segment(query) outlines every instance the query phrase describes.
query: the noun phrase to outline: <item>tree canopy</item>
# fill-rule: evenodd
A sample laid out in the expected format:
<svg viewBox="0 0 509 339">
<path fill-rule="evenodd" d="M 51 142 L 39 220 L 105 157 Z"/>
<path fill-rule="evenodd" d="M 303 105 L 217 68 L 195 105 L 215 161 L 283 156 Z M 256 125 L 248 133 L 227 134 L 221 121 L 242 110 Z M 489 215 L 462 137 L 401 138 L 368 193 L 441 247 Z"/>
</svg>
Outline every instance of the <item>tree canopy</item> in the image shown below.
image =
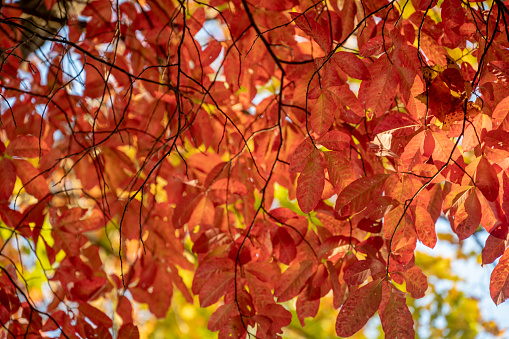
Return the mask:
<svg viewBox="0 0 509 339">
<path fill-rule="evenodd" d="M 386 338 L 415 338 L 423 305 L 414 301 L 430 294 L 449 305 L 451 319 L 463 309 L 478 311 L 477 305 L 455 289 L 446 298 L 427 280 L 427 274 L 454 280 L 445 259 L 434 259 L 416 251 L 417 242 L 433 249 L 437 242 L 436 221 L 445 217 L 459 242 L 487 231 L 480 264 L 495 264 L 488 291 L 496 306 L 509 299 L 508 213 L 509 209 L 509 7 L 500 0 L 323 0 L 126 0 L 122 1 L 58 0 L 1 1 L 0 14 L 0 322 L 7 337 L 138 338 L 143 317 L 167 318 L 174 298 L 181 309 L 197 298 L 206 319 L 202 326 L 224 338 L 275 338 L 289 328 L 305 332 L 305 318 L 328 319 L 338 337 L 356 335 L 377 312 Z M 495 325 L 465 311 L 458 325 L 437 336 L 470 337 L 478 323 L 488 332 L 499 333 Z"/>
</svg>

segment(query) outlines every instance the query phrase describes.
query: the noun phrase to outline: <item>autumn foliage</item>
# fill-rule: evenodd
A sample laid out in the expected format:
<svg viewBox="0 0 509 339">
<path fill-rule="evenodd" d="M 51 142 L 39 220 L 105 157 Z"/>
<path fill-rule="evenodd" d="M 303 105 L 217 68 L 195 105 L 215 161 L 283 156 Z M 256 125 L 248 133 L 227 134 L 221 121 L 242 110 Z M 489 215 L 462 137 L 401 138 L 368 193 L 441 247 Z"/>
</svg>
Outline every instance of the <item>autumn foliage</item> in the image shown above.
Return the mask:
<svg viewBox="0 0 509 339">
<path fill-rule="evenodd" d="M 485 2 L 453 0 L 355 0 L 333 1 L 287 0 L 176 1 L 164 0 L 92 1 L 3 1 L 0 20 L 1 73 L 0 78 L 0 323 L 8 337 L 139 338 L 139 328 L 133 308 L 144 304 L 155 317 L 164 318 L 177 292 L 191 304 L 197 295 L 201 307 L 217 306 L 208 323 L 208 330 L 219 332 L 219 338 L 276 338 L 293 319 L 285 303 L 294 299 L 298 321 L 316 316 L 322 298 L 332 294 L 337 335 L 345 338 L 358 332 L 377 311 L 387 338 L 415 338 L 414 322 L 406 300 L 423 297 L 428 287 L 427 278 L 414 260 L 417 241 L 432 249 L 438 241 L 434 223 L 443 216 L 461 241 L 470 237 L 481 227 L 490 233 L 482 252 L 482 264 L 491 264 L 501 257 L 491 276 L 490 294 L 497 305 L 509 298 L 509 252 L 507 248 L 509 205 L 509 7 L 500 0 Z M 29 273 L 37 266 L 40 282 L 33 282 Z M 193 272 L 192 284 L 182 278 L 185 272 Z"/>
</svg>

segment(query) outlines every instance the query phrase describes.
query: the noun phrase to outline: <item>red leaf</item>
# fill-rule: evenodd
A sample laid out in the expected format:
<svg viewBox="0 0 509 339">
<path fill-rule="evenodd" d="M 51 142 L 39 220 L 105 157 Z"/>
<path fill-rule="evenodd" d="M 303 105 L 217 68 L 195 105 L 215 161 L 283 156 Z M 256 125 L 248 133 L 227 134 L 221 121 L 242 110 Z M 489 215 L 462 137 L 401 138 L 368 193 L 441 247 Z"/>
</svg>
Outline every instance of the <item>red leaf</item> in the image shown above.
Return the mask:
<svg viewBox="0 0 509 339">
<path fill-rule="evenodd" d="M 351 238 L 343 236 L 333 236 L 328 238 L 324 241 L 322 243 L 316 252 L 317 252 L 318 257 L 324 259 L 329 257 L 332 251 L 333 251 L 343 246 L 348 246 L 351 242 Z"/>
<path fill-rule="evenodd" d="M 112 319 L 111 319 L 104 313 L 103 312 L 87 303 L 82 303 L 78 308 L 81 314 L 85 316 L 96 325 L 101 325 L 107 328 L 111 328 L 113 325 Z"/>
<path fill-rule="evenodd" d="M 368 204 L 381 190 L 386 180 L 390 175 L 386 174 L 377 174 L 370 177 L 361 178 L 348 185 L 339 195 L 337 199 L 335 209 L 341 216 L 352 215 L 364 209 Z"/>
<path fill-rule="evenodd" d="M 335 131 L 330 131 L 323 135 L 323 136 L 317 141 L 328 149 L 334 151 L 343 151 L 350 146 L 350 139 L 351 139 L 349 135 L 343 132 L 334 130 Z"/>
<path fill-rule="evenodd" d="M 429 193 L 430 197 L 430 201 L 428 205 L 427 209 L 434 223 L 437 221 L 441 214 L 443 201 L 443 193 L 441 185 L 437 184 L 434 184 L 436 185 L 433 185 Z"/>
<path fill-rule="evenodd" d="M 12 195 L 16 180 L 16 168 L 11 160 L 6 158 L 0 159 L 0 201 L 7 201 L 10 197 Z"/>
<path fill-rule="evenodd" d="M 16 173 L 20 178 L 23 184 L 26 191 L 31 194 L 36 198 L 40 200 L 50 194 L 49 189 L 45 179 L 39 172 L 32 164 L 25 160 L 18 159 L 14 159 L 13 162 L 16 167 Z"/>
<path fill-rule="evenodd" d="M 398 87 L 399 79 L 397 71 L 393 65 L 386 60 L 386 58 L 380 58 L 372 67 L 372 80 L 362 82 L 359 92 L 359 99 L 365 103 L 366 109 L 370 109 L 376 116 L 381 116 L 388 110 L 392 103 Z"/>
<path fill-rule="evenodd" d="M 457 25 L 460 25 L 464 23 L 466 15 L 461 3 L 459 0 L 451 0 L 446 3 L 443 3 L 442 10 L 442 19 L 450 21 L 449 20 L 453 22 Z"/>
<path fill-rule="evenodd" d="M 131 323 L 133 319 L 132 318 L 132 309 L 131 302 L 124 296 L 119 297 L 119 298 L 116 311 L 118 315 L 122 318 L 124 324 L 125 323 Z"/>
<path fill-rule="evenodd" d="M 487 232 L 491 234 L 496 236 L 500 236 L 500 232 L 502 227 L 507 227 L 506 218 L 501 209 L 499 201 L 497 200 L 493 202 L 488 201 L 480 191 L 481 190 L 476 190 L 477 196 L 481 204 L 481 210 L 482 212 L 480 224 L 484 227 Z"/>
<path fill-rule="evenodd" d="M 84 337 L 91 339 L 112 339 L 112 335 L 106 327 L 100 325 L 95 327 L 95 328 L 88 324 L 89 323 L 84 323 Z"/>
<path fill-rule="evenodd" d="M 499 191 L 499 186 L 500 186 L 496 171 L 485 156 L 481 156 L 481 158 L 477 166 L 475 178 L 475 184 L 481 191 L 488 201 L 494 201 L 497 199 Z"/>
<path fill-rule="evenodd" d="M 362 107 L 357 97 L 353 93 L 347 86 L 334 86 L 328 88 L 329 94 L 334 101 L 336 109 L 341 113 L 346 114 L 347 112 L 344 107 L 348 107 L 352 111 L 360 117 L 365 117 L 364 109 Z"/>
<path fill-rule="evenodd" d="M 372 38 L 362 46 L 358 54 L 363 57 L 369 57 L 374 55 L 378 55 L 385 52 L 387 50 L 392 46 L 392 42 L 390 38 L 386 36 L 385 38 L 381 36 L 377 36 Z M 372 79 L 376 77 L 376 75 L 372 75 Z"/>
<path fill-rule="evenodd" d="M 205 284 L 210 280 L 213 275 L 218 274 L 225 272 L 229 272 L 233 273 L 235 265 L 234 261 L 228 258 L 215 258 L 211 260 L 203 263 L 199 265 L 195 273 L 192 285 L 192 291 L 194 294 L 198 294 Z"/>
<path fill-rule="evenodd" d="M 394 136 L 399 136 L 410 135 L 414 133 L 416 129 L 421 126 L 408 114 L 404 113 L 394 113 L 396 114 L 386 115 L 385 118 L 381 120 L 373 131 L 373 135 L 386 132 L 390 132 Z"/>
<path fill-rule="evenodd" d="M 70 291 L 74 301 L 86 302 L 87 301 L 94 296 L 97 292 L 105 287 L 107 283 L 107 279 L 100 277 L 93 277 L 92 279 L 88 279 L 80 280 L 74 283 L 74 287 Z"/>
<path fill-rule="evenodd" d="M 421 132 L 416 135 L 409 141 L 404 150 L 400 158 L 403 164 L 404 168 L 410 171 L 414 166 L 418 164 L 423 164 L 424 158 L 422 151 L 423 144 L 426 138 L 426 132 Z"/>
<path fill-rule="evenodd" d="M 189 219 L 187 222 L 189 228 L 192 229 L 197 225 L 212 225 L 214 221 L 215 211 L 212 201 L 204 194 L 201 198 L 197 198 L 197 202 L 193 210 L 190 215 Z"/>
<path fill-rule="evenodd" d="M 383 225 L 381 221 L 375 221 L 370 219 L 362 218 L 357 225 L 358 228 L 364 231 L 372 233 L 379 233 L 382 229 Z"/>
<path fill-rule="evenodd" d="M 509 298 L 509 249 L 506 249 L 504 253 L 499 262 L 493 271 L 491 275 L 490 282 L 490 294 L 492 299 L 497 306 Z"/>
<path fill-rule="evenodd" d="M 380 261 L 376 260 L 360 260 L 349 266 L 344 272 L 344 276 L 343 278 L 348 285 L 357 286 L 363 283 L 369 277 L 374 276 L 385 268 Z"/>
<path fill-rule="evenodd" d="M 309 15 L 303 13 L 291 12 L 290 14 L 292 18 L 298 26 L 303 31 L 314 40 L 316 41 L 323 51 L 328 52 L 331 47 L 330 34 L 327 29 L 320 25 Z"/>
<path fill-rule="evenodd" d="M 349 76 L 352 78 L 362 80 L 370 80 L 371 78 L 369 71 L 363 62 L 354 54 L 349 52 L 340 51 L 335 53 L 331 59 Z"/>
<path fill-rule="evenodd" d="M 336 332 L 338 336 L 344 337 L 348 337 L 353 335 L 360 330 L 375 313 L 380 305 L 382 297 L 382 281 L 380 280 L 373 281 L 355 291 L 350 295 L 341 308 L 336 321 Z"/>
<path fill-rule="evenodd" d="M 85 237 L 81 236 L 77 236 L 61 230 L 57 229 L 52 229 L 52 236 L 55 241 L 53 248 L 57 253 L 62 249 L 67 255 L 71 256 L 80 256 L 80 248 L 84 245 L 86 241 Z"/>
<path fill-rule="evenodd" d="M 503 191 L 502 200 L 502 208 L 506 216 L 509 216 L 509 175 L 505 171 L 502 176 Z"/>
<path fill-rule="evenodd" d="M 315 149 L 312 154 L 308 157 L 306 165 L 303 171 L 300 175 L 297 182 L 297 200 L 302 212 L 307 213 L 311 212 L 317 205 L 320 200 L 325 184 L 325 175 L 323 165 L 323 160 L 321 154 L 321 152 Z"/>
<path fill-rule="evenodd" d="M 452 152 L 454 156 L 451 158 L 456 159 L 462 155 L 459 152 L 457 147 L 454 148 L 455 143 L 448 138 L 448 137 L 443 134 L 439 133 L 432 133 L 435 140 L 435 147 L 432 155 L 434 161 L 438 160 L 444 163 L 448 161 Z M 453 149 L 454 149 L 454 153 L 453 153 Z"/>
<path fill-rule="evenodd" d="M 404 206 L 401 205 L 388 212 L 384 219 L 384 237 L 391 241 L 392 256 L 401 264 L 405 265 L 412 259 L 416 245 L 417 237 L 415 230 L 415 226 L 411 209 L 408 209 L 404 214 Z"/>
<path fill-rule="evenodd" d="M 509 108 L 509 97 L 505 97 L 504 99 L 499 102 L 494 110 L 492 115 L 493 123 L 494 127 L 503 126 L 505 126 L 504 123 L 507 124 L 508 120 Z"/>
<path fill-rule="evenodd" d="M 226 294 L 229 289 L 233 287 L 234 281 L 234 272 L 222 272 L 212 276 L 203 287 L 200 291 L 199 296 L 200 306 L 204 308 L 212 305 L 218 301 L 222 297 Z"/>
<path fill-rule="evenodd" d="M 310 124 L 316 134 L 322 135 L 328 131 L 332 124 L 334 120 L 334 113 L 336 109 L 336 104 L 333 99 L 332 94 L 328 90 L 322 89 L 321 93 L 316 102 L 312 110 Z"/>
<path fill-rule="evenodd" d="M 262 308 L 254 318 L 262 316 L 270 319 L 270 327 L 265 329 L 266 334 L 271 337 L 278 333 L 282 333 L 282 328 L 290 324 L 291 322 L 292 314 L 282 306 L 278 304 L 269 304 Z"/>
<path fill-rule="evenodd" d="M 308 317 L 312 318 L 316 316 L 318 312 L 320 304 L 320 298 L 313 300 L 309 300 L 304 292 L 298 297 L 296 304 L 296 310 L 298 318 L 302 326 L 306 325 L 305 324 L 304 319 Z"/>
<path fill-rule="evenodd" d="M 342 304 L 345 296 L 346 288 L 347 288 L 346 284 L 341 284 L 338 278 L 339 276 L 338 269 L 329 261 L 327 261 L 327 266 L 332 287 L 333 295 L 333 307 L 338 308 Z"/>
<path fill-rule="evenodd" d="M 39 147 L 39 138 L 34 136 L 23 136 L 17 136 L 16 139 L 12 140 L 7 147 L 6 153 L 12 156 L 28 158 L 35 158 L 48 152 L 49 148 L 42 139 Z"/>
<path fill-rule="evenodd" d="M 479 144 L 479 139 L 483 141 L 487 133 L 492 130 L 492 121 L 490 117 L 485 114 L 478 114 L 473 120 L 473 124 L 468 124 L 465 130 L 464 137 L 462 141 L 462 146 L 465 151 L 469 150 L 473 148 Z"/>
<path fill-rule="evenodd" d="M 233 194 L 237 194 L 242 196 L 247 194 L 248 192 L 246 186 L 239 181 L 234 179 L 223 178 L 215 181 L 213 183 L 210 187 L 210 189 L 217 190 L 226 191 L 228 188 L 228 194 L 231 195 Z"/>
<path fill-rule="evenodd" d="M 488 70 L 496 76 L 501 81 L 505 82 L 509 82 L 509 62 L 499 60 L 495 60 L 488 63 L 487 66 Z"/>
<path fill-rule="evenodd" d="M 316 272 L 311 280 L 310 288 L 320 288 L 325 284 L 328 277 L 328 272 L 323 264 L 319 264 L 317 269 Z"/>
<path fill-rule="evenodd" d="M 433 138 L 433 134 L 429 131 L 424 131 L 425 137 L 424 141 L 421 145 L 420 149 L 422 154 L 424 158 L 428 158 L 433 154 L 435 147 L 435 139 Z"/>
<path fill-rule="evenodd" d="M 229 303 L 230 304 L 225 304 L 218 307 L 210 317 L 207 327 L 210 331 L 218 331 L 225 327 L 229 320 L 230 320 L 231 316 L 235 309 L 235 304 Z"/>
<path fill-rule="evenodd" d="M 497 237 L 490 234 L 487 239 L 484 247 L 482 250 L 482 264 L 484 265 L 492 263 L 498 258 L 503 255 L 506 248 L 507 243 L 507 239 L 501 239 Z"/>
<path fill-rule="evenodd" d="M 279 273 L 279 269 L 278 265 L 274 266 L 274 264 L 266 262 L 251 262 L 245 266 L 245 270 L 253 275 L 258 279 L 263 282 L 268 282 L 274 279 Z"/>
<path fill-rule="evenodd" d="M 475 193 L 471 191 L 465 201 L 458 209 L 454 217 L 454 225 L 453 230 L 458 236 L 461 241 L 469 237 L 476 231 L 480 224 L 481 220 L 482 211 L 481 206 L 479 199 Z"/>
<path fill-rule="evenodd" d="M 299 294 L 306 285 L 307 280 L 309 279 L 316 269 L 315 265 L 315 261 L 302 261 L 299 265 L 295 265 L 291 266 L 284 272 L 276 283 L 275 287 L 274 296 L 278 298 L 278 302 L 282 302 L 287 301 L 293 298 Z"/>
<path fill-rule="evenodd" d="M 347 185 L 354 181 L 357 177 L 353 168 L 350 160 L 344 154 L 344 152 L 339 152 L 332 151 L 328 152 L 323 152 L 326 160 L 326 165 L 330 183 L 332 184 L 337 191 L 341 191 Z"/>
<path fill-rule="evenodd" d="M 302 143 L 298 145 L 290 159 L 290 172 L 301 172 L 304 170 L 310 156 L 314 153 L 315 147 L 309 138 L 306 138 Z"/>
<path fill-rule="evenodd" d="M 153 285 L 153 290 L 150 294 L 150 300 L 146 303 L 148 303 L 149 309 L 157 318 L 164 318 L 171 304 L 171 300 L 173 293 L 173 285 L 171 277 L 167 270 L 166 266 L 160 266 L 157 270 Z"/>
<path fill-rule="evenodd" d="M 108 24 L 111 20 L 112 15 L 111 4 L 107 2 L 103 3 L 95 2 L 91 2 L 93 3 L 88 3 L 88 4 L 83 11 L 82 14 L 86 16 L 91 16 L 102 21 L 105 20 Z"/>
<path fill-rule="evenodd" d="M 384 284 L 384 299 L 380 305 L 379 312 L 383 330 L 387 339 L 415 339 L 415 332 L 413 326 L 413 319 L 406 303 L 406 295 L 400 291 L 391 284 L 388 289 Z"/>
<path fill-rule="evenodd" d="M 273 244 L 275 248 L 276 246 L 279 251 L 279 255 L 278 257 L 281 262 L 288 265 L 294 260 L 297 254 L 297 250 L 293 239 L 290 235 L 287 230 L 282 227 L 279 227 L 274 235 Z"/>
<path fill-rule="evenodd" d="M 136 326 L 132 323 L 126 323 L 124 324 L 123 324 L 118 333 L 118 338 L 127 339 L 139 339 L 140 336 L 139 331 L 137 326 Z"/>
<path fill-rule="evenodd" d="M 206 195 L 202 194 L 197 195 L 195 194 L 190 194 L 182 199 L 181 199 L 173 215 L 173 223 L 177 229 L 178 228 L 182 227 L 187 223 L 189 228 L 193 228 L 197 225 L 212 225 L 214 222 L 215 211 L 213 203 Z"/>
<path fill-rule="evenodd" d="M 418 299 L 424 297 L 426 291 L 428 287 L 427 278 L 419 267 L 414 266 L 403 273 L 405 278 L 407 291 L 411 294 L 412 297 Z"/>
<path fill-rule="evenodd" d="M 430 248 L 434 248 L 437 242 L 437 237 L 435 229 L 435 224 L 427 210 L 422 207 L 417 206 L 415 212 L 415 220 L 416 230 L 419 240 L 426 246 Z"/>
<path fill-rule="evenodd" d="M 437 43 L 433 37 L 427 34 L 421 34 L 421 39 L 420 46 L 426 57 L 435 63 L 435 64 L 444 65 L 447 63 L 445 56 L 447 53 L 446 49 L 441 45 L 437 44 Z"/>
<path fill-rule="evenodd" d="M 99 210 L 95 209 L 88 211 L 84 211 L 80 208 L 73 208 L 64 212 L 61 218 L 58 219 L 58 224 L 54 225 L 55 226 L 60 227 L 67 232 L 74 234 L 78 234 L 89 231 L 97 229 L 105 226 L 104 218 L 102 214 Z"/>
</svg>

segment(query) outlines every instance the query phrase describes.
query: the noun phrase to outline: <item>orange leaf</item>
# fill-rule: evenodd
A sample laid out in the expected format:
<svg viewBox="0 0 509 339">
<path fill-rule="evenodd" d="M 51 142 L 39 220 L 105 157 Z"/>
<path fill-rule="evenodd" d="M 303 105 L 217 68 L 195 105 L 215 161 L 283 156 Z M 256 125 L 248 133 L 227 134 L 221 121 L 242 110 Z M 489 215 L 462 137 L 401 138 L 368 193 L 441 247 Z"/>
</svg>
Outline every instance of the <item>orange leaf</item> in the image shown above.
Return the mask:
<svg viewBox="0 0 509 339">
<path fill-rule="evenodd" d="M 315 41 L 317 42 L 324 52 L 328 52 L 331 47 L 330 32 L 323 26 L 318 24 L 312 16 L 304 13 L 291 12 L 290 14 L 292 18 L 299 28 Z"/>
<path fill-rule="evenodd" d="M 414 166 L 418 164 L 422 164 L 424 160 L 422 149 L 426 136 L 426 132 L 420 132 L 411 139 L 406 146 L 400 158 L 403 164 L 403 168 L 410 171 Z"/>
<path fill-rule="evenodd" d="M 508 121 L 509 109 L 509 97 L 506 97 L 498 103 L 493 113 L 492 117 L 493 121 L 493 125 L 498 127 L 500 126 L 504 126 L 504 122 L 506 125 Z"/>
<path fill-rule="evenodd" d="M 335 131 L 330 131 L 323 135 L 323 136 L 317 141 L 328 149 L 334 151 L 343 151 L 349 147 L 351 137 L 347 134 L 343 132 L 334 130 Z"/>
<path fill-rule="evenodd" d="M 302 212 L 307 213 L 311 212 L 317 205 L 320 200 L 325 184 L 325 175 L 323 165 L 323 160 L 321 154 L 321 152 L 315 149 L 312 154 L 308 157 L 306 165 L 303 171 L 300 175 L 297 182 L 297 200 Z"/>
<path fill-rule="evenodd" d="M 333 99 L 331 93 L 327 90 L 322 89 L 321 93 L 316 102 L 312 110 L 310 124 L 316 134 L 322 135 L 328 131 L 332 124 L 334 120 L 334 113 L 336 109 L 336 104 Z"/>
<path fill-rule="evenodd" d="M 491 275 L 490 282 L 490 294 L 492 299 L 497 306 L 509 298 L 509 249 L 506 249 L 504 253 L 499 262 L 493 271 Z"/>
<path fill-rule="evenodd" d="M 207 196 L 203 195 L 198 201 L 193 210 L 189 218 L 188 223 L 188 227 L 192 229 L 197 225 L 209 225 L 213 224 L 214 220 L 215 210 L 212 202 Z"/>
<path fill-rule="evenodd" d="M 418 237 L 421 242 L 426 246 L 430 248 L 434 248 L 437 242 L 437 237 L 435 229 L 435 224 L 427 210 L 422 207 L 417 206 L 415 212 L 415 224 Z"/>
<path fill-rule="evenodd" d="M 482 213 L 481 204 L 475 192 L 470 191 L 470 193 L 462 205 L 458 209 L 454 217 L 454 225 L 453 230 L 458 236 L 461 241 L 469 237 L 476 231 L 479 226 L 481 221 L 481 217 Z"/>
<path fill-rule="evenodd" d="M 304 169 L 308 161 L 308 157 L 311 156 L 315 149 L 315 147 L 309 138 L 306 138 L 303 142 L 299 144 L 292 155 L 290 159 L 290 172 L 302 172 Z"/>
<path fill-rule="evenodd" d="M 16 167 L 16 173 L 20 178 L 24 186 L 24 188 L 28 193 L 33 195 L 36 198 L 40 200 L 47 196 L 50 192 L 48 186 L 45 179 L 39 171 L 29 162 L 25 160 L 18 159 L 14 159 L 13 162 Z"/>
<path fill-rule="evenodd" d="M 465 151 L 467 151 L 473 148 L 479 144 L 479 138 L 482 143 L 485 137 L 488 132 L 492 130 L 492 121 L 490 117 L 485 114 L 478 114 L 474 119 L 472 124 L 468 124 L 465 130 L 464 137 L 462 142 L 462 146 Z"/>
<path fill-rule="evenodd" d="M 42 139 L 39 146 L 39 138 L 34 136 L 26 136 L 22 135 L 17 137 L 10 142 L 6 150 L 6 153 L 12 156 L 28 158 L 34 158 L 47 153 L 49 149 L 46 143 Z"/>
<path fill-rule="evenodd" d="M 487 239 L 484 247 L 482 250 L 482 263 L 483 265 L 492 263 L 503 254 L 507 244 L 507 239 L 502 239 L 499 238 L 490 234 Z M 507 238 L 507 234 L 506 237 Z"/>
<path fill-rule="evenodd" d="M 475 178 L 475 184 L 481 191 L 488 201 L 494 201 L 497 199 L 499 192 L 499 186 L 500 186 L 496 171 L 486 157 L 482 156 L 477 166 Z"/>
</svg>

